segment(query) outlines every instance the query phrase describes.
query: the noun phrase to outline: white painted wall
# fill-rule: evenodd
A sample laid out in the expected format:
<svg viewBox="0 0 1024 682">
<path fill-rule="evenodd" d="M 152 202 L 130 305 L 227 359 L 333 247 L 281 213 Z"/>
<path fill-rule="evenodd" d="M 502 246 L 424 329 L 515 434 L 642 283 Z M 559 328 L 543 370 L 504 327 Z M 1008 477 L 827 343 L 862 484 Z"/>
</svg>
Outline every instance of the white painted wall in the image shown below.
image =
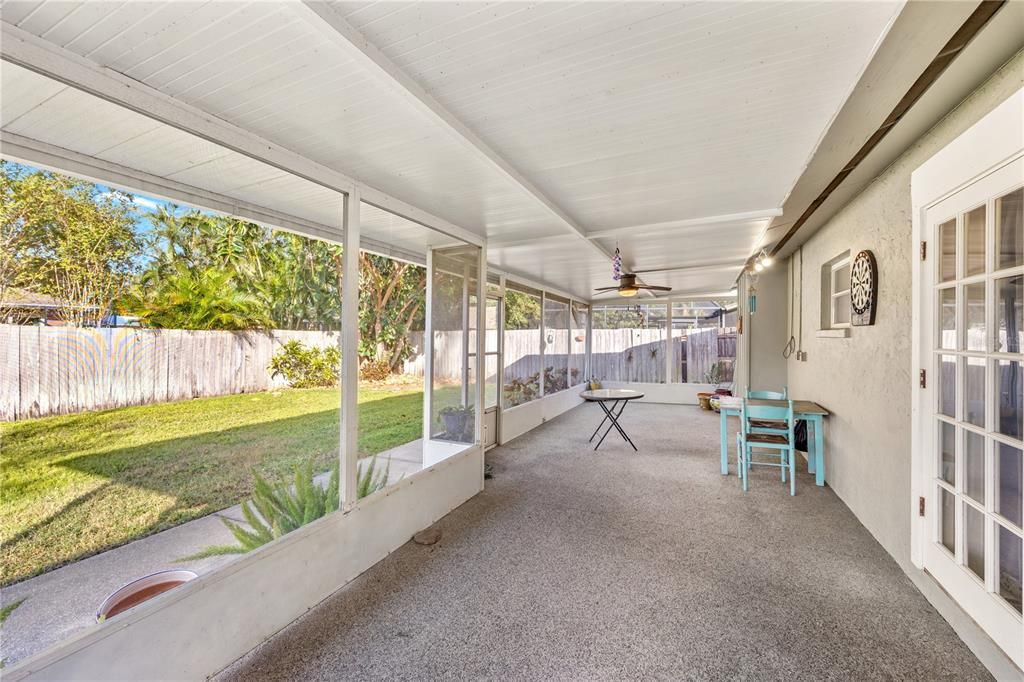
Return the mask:
<svg viewBox="0 0 1024 682">
<path fill-rule="evenodd" d="M 204 575 L 4 671 L 4 680 L 131 680 L 158 679 L 201 680 L 230 664 L 408 541 L 414 533 L 428 526 L 483 489 L 483 452 L 478 446 L 416 474 L 387 489 L 362 500 L 350 512 L 334 514 L 303 527 L 213 573 Z"/>
<path fill-rule="evenodd" d="M 757 282 L 752 282 L 750 276 L 744 274 L 739 283 L 739 309 L 743 319 L 743 332 L 738 338 L 738 361 L 741 367 L 737 377 L 735 394 L 743 396 L 748 387 L 755 390 L 778 390 L 787 385 L 787 367 L 782 352 L 789 337 L 788 322 L 787 272 L 783 263 L 776 263 L 757 275 Z M 749 309 L 750 286 L 756 287 L 756 311 L 751 313 Z"/>
<path fill-rule="evenodd" d="M 500 422 L 498 443 L 503 444 L 517 437 L 575 407 L 583 402 L 579 395 L 585 389 L 585 385 L 581 384 L 555 394 L 546 396 L 514 407 L 502 410 Z"/>
<path fill-rule="evenodd" d="M 911 359 L 911 297 L 912 269 L 918 250 L 912 239 L 910 181 L 911 172 L 1024 85 L 1024 53 L 1018 54 L 918 141 L 806 242 L 802 248 L 803 269 L 799 287 L 802 291 L 803 334 L 798 344 L 808 355 L 806 362 L 788 360 L 788 382 L 792 396 L 819 402 L 833 413 L 826 423 L 826 481 L 882 545 L 906 568 L 910 563 L 911 457 L 911 395 L 915 379 Z M 879 269 L 878 310 L 874 327 L 853 327 L 848 338 L 819 338 L 814 334 L 819 325 L 820 266 L 847 248 L 853 255 L 863 248 L 873 250 Z M 799 271 L 799 251 L 792 260 Z"/>
</svg>

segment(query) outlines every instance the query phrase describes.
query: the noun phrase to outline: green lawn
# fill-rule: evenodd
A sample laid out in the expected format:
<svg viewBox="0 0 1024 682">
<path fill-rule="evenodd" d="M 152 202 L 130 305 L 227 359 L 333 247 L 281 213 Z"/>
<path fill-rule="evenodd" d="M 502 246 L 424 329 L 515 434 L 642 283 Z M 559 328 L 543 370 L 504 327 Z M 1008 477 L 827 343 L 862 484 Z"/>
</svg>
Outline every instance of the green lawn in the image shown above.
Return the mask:
<svg viewBox="0 0 1024 682">
<path fill-rule="evenodd" d="M 312 460 L 316 470 L 326 470 L 338 451 L 339 393 L 336 389 L 296 389 L 118 409 L 0 424 L 0 584 L 8 584 L 241 502 L 251 494 L 254 470 L 273 480 L 289 476 L 297 464 Z M 359 455 L 367 456 L 422 437 L 422 387 L 415 385 L 394 386 L 360 387 Z"/>
</svg>

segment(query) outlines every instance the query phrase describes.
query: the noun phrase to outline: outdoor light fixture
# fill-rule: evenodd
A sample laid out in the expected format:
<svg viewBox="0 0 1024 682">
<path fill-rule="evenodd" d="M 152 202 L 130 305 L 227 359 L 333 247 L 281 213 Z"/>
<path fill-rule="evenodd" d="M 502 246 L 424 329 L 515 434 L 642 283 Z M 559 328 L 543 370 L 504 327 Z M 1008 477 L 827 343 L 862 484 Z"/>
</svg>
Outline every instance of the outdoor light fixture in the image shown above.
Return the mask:
<svg viewBox="0 0 1024 682">
<path fill-rule="evenodd" d="M 623 287 L 618 289 L 617 290 L 619 295 L 623 297 L 632 297 L 636 296 L 638 292 L 638 288 L 634 287 Z"/>
<path fill-rule="evenodd" d="M 763 270 L 763 269 L 772 265 L 774 261 L 772 257 L 762 248 L 755 261 L 754 265 L 754 269 L 757 273 Z"/>
</svg>

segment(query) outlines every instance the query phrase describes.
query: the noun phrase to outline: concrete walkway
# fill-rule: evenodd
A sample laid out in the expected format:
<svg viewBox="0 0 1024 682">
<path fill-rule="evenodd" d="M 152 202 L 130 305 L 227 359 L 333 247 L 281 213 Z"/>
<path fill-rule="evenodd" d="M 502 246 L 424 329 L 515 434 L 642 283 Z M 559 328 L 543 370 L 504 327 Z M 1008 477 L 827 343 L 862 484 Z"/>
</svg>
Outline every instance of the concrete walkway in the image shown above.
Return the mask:
<svg viewBox="0 0 1024 682">
<path fill-rule="evenodd" d="M 155 534 L 1 589 L 0 602 L 5 605 L 24 599 L 23 603 L 10 616 L 0 632 L 0 657 L 10 665 L 95 624 L 96 610 L 105 597 L 125 584 L 153 572 L 174 568 L 191 570 L 199 574 L 210 572 L 234 560 L 238 555 L 217 556 L 193 561 L 179 560 L 212 545 L 233 545 L 238 543 L 222 522 L 221 517 L 244 523 L 240 506 L 235 506 L 207 516 Z M 389 483 L 421 470 L 423 460 L 421 439 L 378 454 L 378 469 L 390 460 Z M 314 480 L 325 487 L 330 474 L 321 474 Z"/>
<path fill-rule="evenodd" d="M 816 488 L 807 473 L 799 474 L 797 496 L 792 499 L 772 469 L 755 469 L 746 495 L 735 477 L 718 473 L 718 416 L 689 407 L 638 404 L 627 409 L 622 421 L 639 448 L 638 454 L 612 435 L 596 454 L 585 442 L 600 417 L 594 406 L 584 405 L 487 454 L 495 476 L 481 493 L 441 520 L 442 541 L 429 547 L 408 543 L 220 675 L 219 681 L 503 679 L 528 680 L 680 679 L 697 680 L 986 680 L 990 676 L 903 572 L 829 488 Z"/>
</svg>

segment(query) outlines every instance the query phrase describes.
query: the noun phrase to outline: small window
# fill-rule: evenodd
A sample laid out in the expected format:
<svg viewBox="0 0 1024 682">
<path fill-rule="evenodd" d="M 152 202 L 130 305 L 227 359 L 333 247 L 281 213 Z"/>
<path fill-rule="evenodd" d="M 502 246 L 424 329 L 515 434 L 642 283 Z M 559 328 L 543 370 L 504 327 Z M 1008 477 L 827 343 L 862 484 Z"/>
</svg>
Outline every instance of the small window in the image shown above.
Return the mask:
<svg viewBox="0 0 1024 682">
<path fill-rule="evenodd" d="M 823 265 L 821 271 L 821 330 L 850 328 L 851 322 L 851 266 L 850 251 L 845 251 Z"/>
<path fill-rule="evenodd" d="M 831 297 L 830 314 L 830 327 L 835 328 L 846 327 L 850 325 L 850 284 L 851 278 L 850 273 L 851 265 L 848 257 L 832 265 L 831 272 L 831 282 L 830 293 Z"/>
</svg>

